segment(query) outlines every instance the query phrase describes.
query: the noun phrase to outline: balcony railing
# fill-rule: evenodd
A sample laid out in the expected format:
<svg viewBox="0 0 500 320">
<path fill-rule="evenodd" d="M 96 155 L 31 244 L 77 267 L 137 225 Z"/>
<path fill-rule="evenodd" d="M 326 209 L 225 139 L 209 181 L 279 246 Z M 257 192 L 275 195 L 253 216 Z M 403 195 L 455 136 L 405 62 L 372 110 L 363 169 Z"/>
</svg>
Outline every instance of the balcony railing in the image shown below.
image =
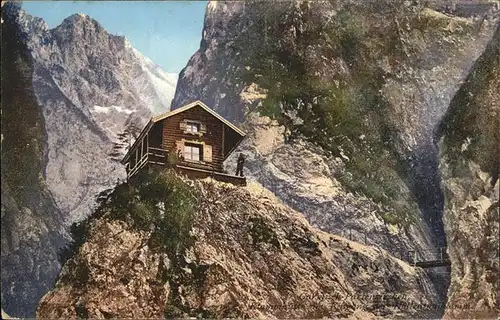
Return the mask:
<svg viewBox="0 0 500 320">
<path fill-rule="evenodd" d="M 128 173 L 128 176 L 132 176 L 135 174 L 147 164 L 149 163 L 163 165 L 168 165 L 168 151 L 160 148 L 148 147 L 148 152 L 144 154 L 130 170 Z"/>
<path fill-rule="evenodd" d="M 159 148 L 151 147 L 150 148 L 149 146 L 147 155 L 148 159 L 148 162 L 156 164 L 165 165 L 169 164 L 168 163 L 168 156 L 169 152 L 167 150 Z"/>
<path fill-rule="evenodd" d="M 188 176 L 200 176 L 198 177 L 207 176 L 211 176 L 218 180 L 234 183 L 240 185 L 246 185 L 246 180 L 244 177 L 240 177 L 214 170 L 212 166 L 206 163 L 182 160 L 177 159 L 174 167 L 182 172 L 188 173 Z M 168 158 L 169 152 L 163 148 L 149 147 L 148 152 L 144 154 L 134 166 L 128 171 L 128 176 L 131 177 L 148 164 L 152 164 L 164 166 L 168 166 L 170 164 Z"/>
</svg>

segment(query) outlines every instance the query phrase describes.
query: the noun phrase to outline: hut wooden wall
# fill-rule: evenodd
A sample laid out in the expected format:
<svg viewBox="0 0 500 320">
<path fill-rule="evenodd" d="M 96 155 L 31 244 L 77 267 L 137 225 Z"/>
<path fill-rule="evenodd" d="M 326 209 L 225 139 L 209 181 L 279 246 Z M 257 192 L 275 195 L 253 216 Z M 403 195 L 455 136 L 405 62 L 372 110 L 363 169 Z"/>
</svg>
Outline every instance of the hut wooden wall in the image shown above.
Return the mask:
<svg viewBox="0 0 500 320">
<path fill-rule="evenodd" d="M 163 148 L 169 150 L 176 152 L 176 141 L 184 139 L 189 140 L 201 141 L 208 145 L 212 145 L 212 162 L 206 164 L 211 166 L 215 170 L 222 171 L 223 156 L 222 152 L 223 140 L 222 142 L 224 124 L 218 119 L 200 107 L 197 106 L 163 120 Z M 199 121 L 206 126 L 206 132 L 201 136 L 185 133 L 180 128 L 180 124 L 184 119 Z"/>
</svg>

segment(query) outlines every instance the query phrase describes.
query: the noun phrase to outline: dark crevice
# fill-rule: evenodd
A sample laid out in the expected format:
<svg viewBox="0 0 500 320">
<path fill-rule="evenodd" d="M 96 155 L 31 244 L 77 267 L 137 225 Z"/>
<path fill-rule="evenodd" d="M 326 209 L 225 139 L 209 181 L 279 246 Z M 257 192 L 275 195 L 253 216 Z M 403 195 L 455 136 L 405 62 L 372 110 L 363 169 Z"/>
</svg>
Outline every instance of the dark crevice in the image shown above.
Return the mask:
<svg viewBox="0 0 500 320">
<path fill-rule="evenodd" d="M 442 219 L 444 204 L 444 195 L 441 186 L 441 178 L 439 168 L 439 151 L 435 145 L 428 143 L 420 146 L 414 151 L 410 159 L 407 163 L 408 176 L 410 183 L 409 187 L 416 198 L 419 208 L 423 215 L 424 220 L 428 227 L 432 237 L 433 243 L 435 247 L 446 247 L 446 238 Z"/>
</svg>

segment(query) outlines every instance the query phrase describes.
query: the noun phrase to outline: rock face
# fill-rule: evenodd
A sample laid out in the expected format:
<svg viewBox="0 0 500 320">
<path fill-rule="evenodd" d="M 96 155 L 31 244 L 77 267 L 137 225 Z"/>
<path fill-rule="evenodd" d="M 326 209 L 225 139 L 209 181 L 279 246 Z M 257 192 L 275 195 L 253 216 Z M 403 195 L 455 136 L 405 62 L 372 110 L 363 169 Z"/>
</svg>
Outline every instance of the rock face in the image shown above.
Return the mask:
<svg viewBox="0 0 500 320">
<path fill-rule="evenodd" d="M 87 216 L 95 206 L 94 198 L 101 190 L 113 187 L 117 180 L 125 176 L 124 169 L 109 157 L 117 135 L 127 123 L 142 123 L 153 113 L 168 111 L 176 81 L 177 75 L 167 74 L 131 46 L 126 39 L 108 34 L 97 22 L 84 15 L 73 15 L 56 28 L 50 30 L 43 20 L 28 15 L 16 4 L 2 2 L 2 246 L 2 306 L 9 315 L 20 317 L 32 317 L 39 298 L 51 288 L 60 269 L 57 252 L 69 239 L 64 230 L 68 225 Z"/>
<path fill-rule="evenodd" d="M 200 99 L 230 120 L 242 123 L 250 135 L 240 149 L 248 155 L 247 174 L 273 190 L 287 204 L 305 214 L 311 222 L 328 231 L 337 233 L 352 228 L 359 237 L 393 252 L 411 249 L 422 249 L 445 244 L 441 215 L 443 203 L 439 180 L 437 151 L 432 142 L 432 132 L 474 61 L 483 51 L 498 18 L 497 8 L 492 4 L 470 11 L 454 8 L 456 15 L 443 13 L 441 4 L 397 1 L 367 2 L 342 1 L 232 2 L 215 1 L 208 3 L 201 45 L 181 73 L 172 107 L 176 108 L 190 100 Z M 233 170 L 234 158 L 228 158 L 228 170 Z"/>
<path fill-rule="evenodd" d="M 344 238 L 322 232 L 310 226 L 302 215 L 286 206 L 270 192 L 254 181 L 246 187 L 238 187 L 210 181 L 187 181 L 195 191 L 198 199 L 193 223 L 189 230 L 193 240 L 177 258 L 172 251 L 155 249 L 151 244 L 151 232 L 145 230 L 137 231 L 128 218 L 112 219 L 113 211 L 108 212 L 92 221 L 85 242 L 64 267 L 55 289 L 44 297 L 37 311 L 37 318 L 94 318 L 123 317 L 146 318 L 200 316 L 206 318 L 246 317 L 255 318 L 298 318 L 343 317 L 371 318 L 375 316 L 418 315 L 416 305 L 431 305 L 438 296 L 422 272 L 391 256 L 384 250 L 350 241 Z"/>
<path fill-rule="evenodd" d="M 2 3 L 2 107 L 1 112 L 2 122 L 1 131 L 2 137 L 1 148 L 1 262 L 2 318 L 4 318 L 4 310 L 11 315 L 26 317 L 33 316 L 38 301 L 53 285 L 60 267 L 57 257 L 57 251 L 65 241 L 62 212 L 58 209 L 52 196 L 47 187 L 44 171 L 46 152 L 45 144 L 47 138 L 44 118 L 31 87 L 33 68 L 32 59 L 26 46 L 18 40 L 21 35 L 21 31 L 14 18 L 18 9 L 15 5 Z"/>
<path fill-rule="evenodd" d="M 124 37 L 110 35 L 98 22 L 83 14 L 76 14 L 66 19 L 54 29 L 49 29 L 44 21 L 20 11 L 18 21 L 26 35 L 24 39 L 27 43 L 34 60 L 33 88 L 43 111 L 46 124 L 48 156 L 45 171 L 48 185 L 62 211 L 70 213 L 67 219 L 69 223 L 82 219 L 92 212 L 95 194 L 114 185 L 117 179 L 123 179 L 125 174 L 122 166 L 111 160 L 112 143 L 127 123 L 136 122 L 140 128 L 152 114 L 168 111 L 176 83 L 177 75 L 164 73 L 157 65 L 134 49 Z"/>
<path fill-rule="evenodd" d="M 440 127 L 441 165 L 446 202 L 444 219 L 449 246 L 448 250 L 452 264 L 451 282 L 445 316 L 449 318 L 498 317 L 500 310 L 498 293 L 500 268 L 498 259 L 499 255 L 499 204 L 500 132 L 500 25 L 484 53 L 476 63 L 466 81 L 454 98 Z"/>
<path fill-rule="evenodd" d="M 304 215 L 312 225 L 328 232 L 344 236 L 356 241 L 381 247 L 398 257 L 403 257 L 408 250 L 432 247 L 432 242 L 422 221 L 415 221 L 411 224 L 397 225 L 396 222 L 390 223 L 390 215 L 382 216 L 390 211 L 381 204 L 359 193 L 349 192 L 336 177 L 349 172 L 341 158 L 328 156 L 321 148 L 301 139 L 285 143 L 283 139 L 283 128 L 269 118 L 252 113 L 248 115 L 244 128 L 249 134 L 239 150 L 229 157 L 226 162 L 226 169 L 230 172 L 235 173 L 236 158 L 240 150 L 247 155 L 245 166 L 245 174 L 256 180 L 280 197 L 280 199 Z M 401 192 L 409 192 L 402 183 Z"/>
</svg>

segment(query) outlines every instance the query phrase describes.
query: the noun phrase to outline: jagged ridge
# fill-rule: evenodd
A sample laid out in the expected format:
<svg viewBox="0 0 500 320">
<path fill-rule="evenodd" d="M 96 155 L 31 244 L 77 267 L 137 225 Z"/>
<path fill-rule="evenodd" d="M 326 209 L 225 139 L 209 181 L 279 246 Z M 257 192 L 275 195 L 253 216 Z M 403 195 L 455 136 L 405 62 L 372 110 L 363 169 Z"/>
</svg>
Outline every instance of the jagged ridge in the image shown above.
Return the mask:
<svg viewBox="0 0 500 320">
<path fill-rule="evenodd" d="M 117 179 L 124 178 L 124 170 L 107 155 L 111 153 L 112 143 L 127 123 L 138 122 L 139 128 L 154 113 L 168 111 L 177 76 L 164 72 L 150 60 L 138 52 L 124 37 L 111 35 L 96 21 L 83 14 L 76 14 L 66 19 L 54 29 L 49 29 L 44 21 L 20 11 L 17 20 L 25 33 L 24 39 L 31 51 L 34 63 L 33 87 L 43 111 L 47 126 L 48 160 L 46 170 L 47 182 L 60 208 L 70 214 L 68 220 L 69 224 L 88 215 L 93 207 L 93 198 L 102 190 L 113 186 Z"/>
</svg>

